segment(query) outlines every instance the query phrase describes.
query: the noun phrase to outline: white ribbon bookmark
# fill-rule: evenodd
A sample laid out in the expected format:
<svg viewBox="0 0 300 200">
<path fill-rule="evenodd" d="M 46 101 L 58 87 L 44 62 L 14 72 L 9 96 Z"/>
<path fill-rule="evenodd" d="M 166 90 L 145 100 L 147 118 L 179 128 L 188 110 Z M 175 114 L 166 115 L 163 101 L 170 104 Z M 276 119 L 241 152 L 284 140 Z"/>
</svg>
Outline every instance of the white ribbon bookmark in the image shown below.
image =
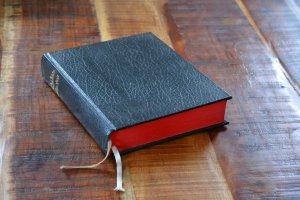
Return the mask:
<svg viewBox="0 0 300 200">
<path fill-rule="evenodd" d="M 117 171 L 117 185 L 115 189 L 113 190 L 123 192 L 125 191 L 123 187 L 122 186 L 122 164 L 121 157 L 117 148 L 118 147 L 112 146 L 111 140 L 109 140 L 108 143 L 107 148 L 107 152 L 105 156 L 101 161 L 97 163 L 92 165 L 80 166 L 66 166 L 64 165 L 60 166 L 60 169 L 90 169 L 98 167 L 99 165 L 105 161 L 110 153 L 111 148 L 116 161 Z"/>
<path fill-rule="evenodd" d="M 121 191 L 123 192 L 125 191 L 122 186 L 122 164 L 121 157 L 118 150 L 115 146 L 112 146 L 112 150 L 116 161 L 117 171 L 117 185 L 115 189 L 113 190 L 117 191 Z"/>
<path fill-rule="evenodd" d="M 60 166 L 60 169 L 89 169 L 98 167 L 98 166 L 106 160 L 110 152 L 112 144 L 110 140 L 108 142 L 107 150 L 108 149 L 106 154 L 104 158 L 99 163 L 91 165 L 81 166 L 63 166 L 65 165 Z"/>
</svg>

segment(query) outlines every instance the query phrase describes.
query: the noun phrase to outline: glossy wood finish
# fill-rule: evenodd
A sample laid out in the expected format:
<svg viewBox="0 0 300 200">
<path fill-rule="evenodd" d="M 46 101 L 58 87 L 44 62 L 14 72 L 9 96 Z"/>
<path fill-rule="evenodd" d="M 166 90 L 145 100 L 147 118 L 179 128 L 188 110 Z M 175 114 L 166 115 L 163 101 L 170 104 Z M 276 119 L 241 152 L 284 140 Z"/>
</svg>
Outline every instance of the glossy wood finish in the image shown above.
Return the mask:
<svg viewBox="0 0 300 200">
<path fill-rule="evenodd" d="M 75 3 L 65 0 L 54 1 L 12 0 L 0 0 L 0 55 L 1 60 L 0 95 L 0 199 L 233 199 L 300 199 L 300 148 L 299 144 L 300 117 L 299 74 L 297 68 L 299 64 L 299 3 L 292 0 L 279 1 L 237 0 L 110 1 L 106 0 L 88 2 L 80 0 Z M 224 87 L 233 97 L 229 104 L 226 118 L 231 122 L 227 128 L 219 129 L 209 133 L 194 135 L 131 153 L 123 156 L 124 177 L 126 192 L 122 194 L 112 191 L 115 183 L 115 169 L 114 160 L 110 159 L 98 170 L 76 170 L 63 172 L 58 167 L 62 164 L 86 164 L 95 163 L 103 157 L 101 151 L 63 104 L 43 82 L 40 73 L 40 58 L 42 53 L 49 51 L 102 41 L 148 31 L 153 32 L 190 61 L 200 70 Z"/>
<path fill-rule="evenodd" d="M 287 72 L 294 87 L 300 92 L 300 66 L 299 68 L 300 59 L 300 1 L 294 0 L 272 0 L 268 1 L 252 0 L 245 0 L 244 3 L 251 13 L 254 20 L 257 24 L 259 26 L 260 30 L 274 50 L 278 59 Z"/>
<path fill-rule="evenodd" d="M 217 1 L 213 0 L 208 2 L 190 1 L 173 1 L 169 3 L 168 9 L 185 44 L 186 57 L 201 70 L 225 88 L 235 98 L 229 103 L 227 118 L 231 123 L 224 132 L 210 134 L 217 156 L 226 179 L 235 198 L 239 199 L 278 198 L 299 198 L 300 194 L 299 186 L 300 180 L 299 140 L 300 116 L 300 98 L 283 73 L 284 67 L 278 59 L 272 52 L 251 24 L 247 18 L 249 14 L 243 8 L 243 2 L 237 2 L 230 0 Z"/>
</svg>

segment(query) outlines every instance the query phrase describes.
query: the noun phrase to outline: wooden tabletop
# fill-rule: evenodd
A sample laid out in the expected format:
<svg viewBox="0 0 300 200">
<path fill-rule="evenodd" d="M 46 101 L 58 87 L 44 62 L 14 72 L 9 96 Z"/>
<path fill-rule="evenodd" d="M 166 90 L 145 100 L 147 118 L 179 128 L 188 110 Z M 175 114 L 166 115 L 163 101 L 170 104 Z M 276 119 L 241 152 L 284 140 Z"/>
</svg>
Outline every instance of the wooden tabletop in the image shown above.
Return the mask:
<svg viewBox="0 0 300 200">
<path fill-rule="evenodd" d="M 75 1 L 61 0 L 0 0 L 0 195 L 0 199 L 181 199 L 300 199 L 300 1 L 294 0 L 173 0 L 168 1 L 148 0 L 97 0 L 93 1 L 79 0 Z M 87 164 L 97 163 L 104 156 L 100 149 L 70 112 L 42 80 L 40 69 L 40 59 L 42 54 L 46 52 L 98 42 L 149 31 L 154 33 L 232 95 L 233 99 L 229 103 L 225 118 L 231 123 L 226 127 L 206 133 L 189 136 L 124 155 L 123 162 L 125 194 L 113 191 L 116 176 L 114 159 L 110 159 L 97 170 L 81 170 L 61 171 L 58 166 L 66 163 Z"/>
</svg>

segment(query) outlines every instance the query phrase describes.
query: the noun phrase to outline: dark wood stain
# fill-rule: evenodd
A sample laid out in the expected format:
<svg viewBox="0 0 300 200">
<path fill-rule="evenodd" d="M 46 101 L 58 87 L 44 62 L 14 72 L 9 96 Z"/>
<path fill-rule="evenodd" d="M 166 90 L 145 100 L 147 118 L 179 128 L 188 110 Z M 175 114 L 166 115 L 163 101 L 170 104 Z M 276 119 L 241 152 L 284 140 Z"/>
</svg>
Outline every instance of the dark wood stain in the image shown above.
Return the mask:
<svg viewBox="0 0 300 200">
<path fill-rule="evenodd" d="M 174 22 L 181 37 L 184 41 L 185 55 L 197 68 L 225 88 L 233 97 L 229 104 L 226 118 L 230 123 L 225 130 L 211 132 L 211 139 L 224 174 L 235 198 L 241 199 L 288 198 L 286 199 L 299 198 L 300 194 L 300 159 L 299 155 L 300 105 L 300 98 L 282 71 L 281 63 L 267 49 L 235 1 L 231 0 L 221 0 L 202 1 L 192 0 L 186 1 L 176 0 L 168 2 L 167 9 Z M 298 22 L 289 10 L 281 7 L 283 1 L 247 1 L 247 5 L 251 6 L 250 11 L 257 10 L 254 16 L 258 18 L 258 25 L 263 24 L 262 31 L 267 31 L 270 26 L 275 32 L 265 33 L 267 37 L 273 36 L 274 43 L 280 47 L 280 56 L 296 66 L 299 62 L 297 55 L 300 51 L 297 41 L 296 32 Z M 272 15 L 276 13 L 275 8 L 284 13 L 283 18 L 278 19 L 279 21 L 272 23 Z M 290 32 L 290 36 L 283 36 L 285 32 Z M 294 20 L 284 23 L 289 18 Z M 290 47 L 286 42 L 292 43 Z M 277 22 L 280 26 L 276 26 Z"/>
<path fill-rule="evenodd" d="M 245 5 L 248 7 L 253 17 L 260 29 L 274 49 L 278 58 L 288 73 L 291 78 L 292 83 L 295 83 L 295 88 L 300 92 L 300 72 L 299 68 L 300 58 L 300 46 L 299 48 L 300 40 L 300 2 L 296 0 L 285 0 L 281 1 L 275 0 L 268 1 L 250 0 L 244 0 Z"/>
<path fill-rule="evenodd" d="M 9 169 L 13 185 L 9 194 L 18 199 L 54 199 L 58 198 L 77 199 L 104 199 L 108 197 L 117 198 L 119 194 L 113 191 L 115 184 L 114 160 L 109 160 L 98 170 L 85 170 L 63 171 L 58 168 L 63 164 L 88 164 L 98 162 L 103 156 L 100 150 L 95 143 L 52 91 L 42 80 L 40 69 L 40 60 L 43 53 L 50 51 L 98 42 L 100 38 L 95 15 L 89 2 L 82 0 L 71 3 L 67 0 L 49 1 L 29 1 L 7 2 L 11 7 L 21 11 L 14 14 L 15 19 L 21 21 L 21 26 L 15 28 L 17 46 L 14 52 L 13 78 L 9 84 L 13 89 L 13 93 L 9 99 L 12 104 L 10 116 L 14 118 L 15 125 L 11 140 L 15 143 Z"/>
<path fill-rule="evenodd" d="M 219 198 L 222 193 L 230 197 L 230 191 L 236 199 L 300 199 L 300 147 L 299 143 L 300 125 L 300 98 L 295 89 L 294 83 L 299 86 L 299 15 L 299 2 L 292 0 L 278 1 L 241 0 L 247 8 L 258 28 L 259 32 L 252 26 L 245 13 L 237 3 L 240 0 L 169 0 L 164 8 L 164 14 L 168 22 L 169 34 L 175 49 L 232 95 L 233 99 L 229 102 L 226 118 L 230 123 L 227 127 L 210 132 L 210 138 L 205 134 L 188 137 L 135 152 L 124 156 L 125 176 L 130 189 L 128 193 L 121 195 L 113 191 L 115 184 L 115 169 L 114 160 L 110 159 L 102 165 L 100 170 L 80 170 L 60 171 L 59 166 L 63 164 L 88 164 L 98 162 L 103 156 L 96 144 L 48 86 L 43 82 L 40 71 L 40 60 L 42 53 L 96 42 L 100 40 L 96 17 L 93 6 L 89 1 L 79 0 L 75 3 L 65 0 L 48 1 L 28 0 L 0 0 L 0 54 L 12 76 L 1 77 L 0 88 L 0 99 L 10 103 L 10 110 L 1 109 L 1 123 L 7 125 L 7 118 L 13 119 L 8 135 L 4 152 L 9 159 L 4 160 L 8 166 L 0 171 L 7 173 L 0 182 L 7 182 L 4 189 L 0 188 L 0 199 L 3 192 L 13 199 L 114 199 L 125 198 L 150 199 Z M 124 1 L 119 4 L 107 0 L 107 37 L 113 38 L 135 33 L 154 30 L 163 37 L 165 32 L 157 26 L 158 18 L 148 16 L 158 10 L 155 3 L 141 3 Z M 8 42 L 16 45 L 11 52 L 5 52 L 3 34 L 5 8 L 10 10 L 9 20 L 16 22 L 13 28 L 14 40 Z M 217 169 L 218 164 L 206 158 L 214 154 L 210 139 L 230 189 L 229 193 L 225 183 L 215 181 L 223 180 Z M 8 66 L 9 58 L 13 54 L 13 66 Z M 292 80 L 288 80 L 283 68 L 287 71 Z M 268 49 L 268 41 L 273 48 L 273 52 Z M 2 90 L 4 85 L 11 93 Z M 213 181 L 198 180 L 204 177 Z M 260 35 L 260 31 L 267 42 Z"/>
</svg>

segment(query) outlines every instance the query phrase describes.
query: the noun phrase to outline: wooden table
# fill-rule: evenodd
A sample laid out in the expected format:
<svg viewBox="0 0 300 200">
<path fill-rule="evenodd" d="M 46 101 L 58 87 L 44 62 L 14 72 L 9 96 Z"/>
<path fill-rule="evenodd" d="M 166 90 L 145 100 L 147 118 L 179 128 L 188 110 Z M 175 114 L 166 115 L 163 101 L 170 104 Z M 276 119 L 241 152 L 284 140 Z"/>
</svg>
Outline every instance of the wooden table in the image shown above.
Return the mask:
<svg viewBox="0 0 300 200">
<path fill-rule="evenodd" d="M 173 199 L 300 199 L 300 21 L 300 2 L 296 0 L 174 0 L 170 1 L 114 0 L 89 1 L 83 0 L 72 1 L 64 0 L 0 0 L 0 133 L 0 199 Z M 88 164 L 98 162 L 103 156 L 102 152 L 64 105 L 41 79 L 40 60 L 42 53 L 59 49 L 83 45 L 148 31 L 153 32 L 221 86 L 233 96 L 228 106 L 226 119 L 231 122 L 227 127 L 207 133 L 194 135 L 141 150 L 123 156 L 124 177 L 126 193 L 113 192 L 116 177 L 114 159 L 109 159 L 99 170 L 75 170 L 64 172 L 59 169 L 60 165 L 66 163 Z"/>
</svg>

